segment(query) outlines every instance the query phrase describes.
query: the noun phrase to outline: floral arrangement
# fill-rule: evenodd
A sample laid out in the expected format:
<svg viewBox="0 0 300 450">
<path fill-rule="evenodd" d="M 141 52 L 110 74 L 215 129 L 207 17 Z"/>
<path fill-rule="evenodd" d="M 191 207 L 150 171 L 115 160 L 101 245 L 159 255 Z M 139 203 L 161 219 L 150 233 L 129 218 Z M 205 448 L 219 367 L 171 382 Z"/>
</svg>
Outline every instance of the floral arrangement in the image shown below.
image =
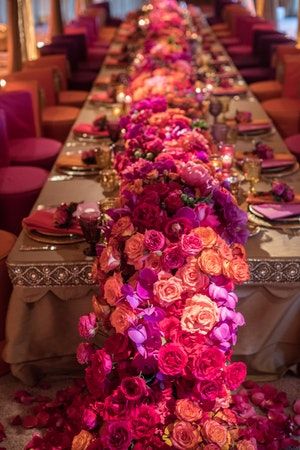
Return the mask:
<svg viewBox="0 0 300 450">
<path fill-rule="evenodd" d="M 63 203 L 57 207 L 54 213 L 53 217 L 53 221 L 56 227 L 63 228 L 69 228 L 74 220 L 74 219 L 73 215 L 77 208 L 78 204 L 77 202 L 72 202 L 68 204 L 64 203 Z"/>
<path fill-rule="evenodd" d="M 244 324 L 244 319 L 236 309 L 238 299 L 234 291 L 235 285 L 248 281 L 249 271 L 243 245 L 247 238 L 247 215 L 240 210 L 230 192 L 220 185 L 209 162 L 211 143 L 210 136 L 186 111 L 190 106 L 181 104 L 174 107 L 172 93 L 192 88 L 194 78 L 192 53 L 186 34 L 190 24 L 187 10 L 180 8 L 175 0 L 152 0 L 144 46 L 134 64 L 128 90 L 134 101 L 129 114 L 121 120 L 125 148 L 115 156 L 115 166 L 121 178 L 119 206 L 106 212 L 105 244 L 99 244 L 92 274 L 99 285 L 99 294 L 92 299 L 93 311 L 79 319 L 79 332 L 84 341 L 78 347 L 77 356 L 79 363 L 85 365 L 85 379 L 58 393 L 55 400 L 42 402 L 33 410 L 34 426 L 48 426 L 46 437 L 34 436 L 26 449 L 118 450 L 165 449 L 245 450 L 286 448 L 296 443 L 290 436 L 295 430 L 296 424 L 284 411 L 286 399 L 268 388 L 260 388 L 248 382 L 239 393 L 234 393 L 246 379 L 246 367 L 243 362 L 231 362 L 232 346 L 236 343 L 238 327 Z M 252 404 L 267 412 L 268 417 L 259 414 Z"/>
<path fill-rule="evenodd" d="M 274 152 L 272 148 L 268 145 L 262 142 L 257 142 L 253 151 L 253 152 L 255 155 L 263 160 L 273 159 L 274 157 Z"/>
<path fill-rule="evenodd" d="M 295 195 L 294 190 L 286 183 L 278 181 L 273 181 L 272 184 L 271 193 L 276 200 L 276 201 L 281 202 L 290 202 L 294 199 Z"/>
</svg>

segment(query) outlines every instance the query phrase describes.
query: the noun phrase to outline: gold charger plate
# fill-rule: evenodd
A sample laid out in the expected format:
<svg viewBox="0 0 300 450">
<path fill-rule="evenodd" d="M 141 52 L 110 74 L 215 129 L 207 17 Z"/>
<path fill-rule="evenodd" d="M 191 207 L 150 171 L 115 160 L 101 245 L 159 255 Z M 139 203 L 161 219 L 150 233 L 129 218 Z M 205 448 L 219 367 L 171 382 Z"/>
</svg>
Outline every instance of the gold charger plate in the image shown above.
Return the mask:
<svg viewBox="0 0 300 450">
<path fill-rule="evenodd" d="M 272 222 L 272 223 L 257 216 L 248 211 L 248 219 L 250 222 L 262 227 L 271 229 L 292 230 L 299 230 L 300 228 L 300 222 L 296 223 L 288 223 L 280 222 L 276 223 Z"/>
<path fill-rule="evenodd" d="M 286 169 L 282 169 L 281 171 L 274 171 L 266 170 L 268 171 L 262 170 L 262 176 L 265 177 L 272 178 L 283 177 L 291 175 L 295 173 L 299 170 L 299 163 L 296 161 L 294 164 L 294 165 L 286 167 Z"/>
<path fill-rule="evenodd" d="M 56 235 L 48 235 L 37 232 L 39 231 L 34 230 L 30 230 L 25 227 L 24 228 L 25 234 L 31 239 L 38 242 L 50 244 L 61 244 L 61 245 L 78 243 L 81 242 L 85 241 L 84 237 L 83 236 L 75 235 L 62 236 Z"/>
</svg>

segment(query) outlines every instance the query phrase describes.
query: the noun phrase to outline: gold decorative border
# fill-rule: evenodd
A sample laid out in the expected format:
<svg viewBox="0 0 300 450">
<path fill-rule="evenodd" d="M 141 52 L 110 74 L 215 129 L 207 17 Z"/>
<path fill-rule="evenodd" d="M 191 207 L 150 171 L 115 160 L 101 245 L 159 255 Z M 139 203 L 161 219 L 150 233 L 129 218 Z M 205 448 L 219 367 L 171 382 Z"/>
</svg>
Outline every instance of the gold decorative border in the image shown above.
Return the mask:
<svg viewBox="0 0 300 450">
<path fill-rule="evenodd" d="M 8 269 L 10 278 L 14 286 L 37 287 L 72 286 L 93 285 L 94 283 L 91 276 L 92 262 L 88 263 L 81 263 L 48 264 L 40 264 L 36 265 L 32 264 L 8 264 Z M 300 283 L 300 260 L 295 260 L 281 258 L 265 260 L 251 259 L 248 260 L 250 268 L 251 278 L 246 284 L 269 284 Z"/>
</svg>

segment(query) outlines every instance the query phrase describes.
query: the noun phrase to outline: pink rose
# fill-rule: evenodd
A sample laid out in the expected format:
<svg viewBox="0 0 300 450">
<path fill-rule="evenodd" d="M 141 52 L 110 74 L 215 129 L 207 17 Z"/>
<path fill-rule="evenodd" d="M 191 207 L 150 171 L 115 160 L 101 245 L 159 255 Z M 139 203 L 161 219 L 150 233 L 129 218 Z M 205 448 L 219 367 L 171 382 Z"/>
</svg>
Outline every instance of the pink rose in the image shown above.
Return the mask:
<svg viewBox="0 0 300 450">
<path fill-rule="evenodd" d="M 80 336 L 84 338 L 85 339 L 91 339 L 96 335 L 97 329 L 97 319 L 95 314 L 94 313 L 90 313 L 87 315 L 81 316 L 79 320 L 78 328 Z"/>
<path fill-rule="evenodd" d="M 177 271 L 176 276 L 181 278 L 182 282 L 183 282 L 183 286 L 186 290 L 194 292 L 198 292 L 206 288 L 209 283 L 209 279 L 207 275 L 200 271 L 198 265 L 197 260 L 193 259 Z"/>
<path fill-rule="evenodd" d="M 91 361 L 92 355 L 93 355 L 95 351 L 93 345 L 88 343 L 80 343 L 77 348 L 77 352 L 76 354 L 78 363 L 81 364 L 87 364 Z"/>
<path fill-rule="evenodd" d="M 173 269 L 176 269 L 180 267 L 184 264 L 185 259 L 183 254 L 179 245 L 175 244 L 168 247 L 163 251 L 162 260 L 162 265 L 164 269 L 164 270 L 169 271 Z"/>
<path fill-rule="evenodd" d="M 188 357 L 182 346 L 178 344 L 169 343 L 163 346 L 159 349 L 158 356 L 158 363 L 160 371 L 166 375 L 181 375 L 188 361 Z"/>
<path fill-rule="evenodd" d="M 201 379 L 207 379 L 211 380 L 217 378 L 225 364 L 225 358 L 223 353 L 218 348 L 214 347 L 203 347 L 201 351 L 193 360 L 193 374 L 196 378 Z"/>
<path fill-rule="evenodd" d="M 223 391 L 223 388 L 221 383 L 218 378 L 215 380 L 203 380 L 196 384 L 194 391 L 195 395 L 203 402 L 214 402 L 218 397 L 222 395 Z"/>
<path fill-rule="evenodd" d="M 247 369 L 246 365 L 242 362 L 235 362 L 226 367 L 225 376 L 226 383 L 227 387 L 231 390 L 234 390 L 238 388 L 245 379 L 247 374 Z"/>
<path fill-rule="evenodd" d="M 217 305 L 208 297 L 204 295 L 198 294 L 187 300 L 183 313 L 181 320 L 181 325 L 182 329 L 191 333 L 195 333 L 206 334 L 210 331 L 219 319 L 219 313 Z"/>
<path fill-rule="evenodd" d="M 137 402 L 142 399 L 142 397 L 146 395 L 147 390 L 147 386 L 144 379 L 139 377 L 126 377 L 122 379 L 121 383 L 120 388 L 127 401 L 130 401 Z"/>
<path fill-rule="evenodd" d="M 160 280 L 154 283 L 153 290 L 154 295 L 157 301 L 163 306 L 167 306 L 175 301 L 180 300 L 183 291 L 182 287 L 182 283 L 180 279 L 176 277 L 172 277 L 166 280 Z"/>
<path fill-rule="evenodd" d="M 199 162 L 189 161 L 182 167 L 180 173 L 181 177 L 188 185 L 200 188 L 203 193 L 207 193 L 206 192 L 212 183 L 213 180 L 210 174 L 208 167 L 204 164 Z"/>
<path fill-rule="evenodd" d="M 145 260 L 145 268 L 148 268 L 152 270 L 156 273 L 159 273 L 161 270 L 161 258 L 158 254 L 152 253 L 148 255 Z"/>
<path fill-rule="evenodd" d="M 114 420 L 110 422 L 106 422 L 100 430 L 99 435 L 100 433 L 102 443 L 105 448 L 109 448 L 111 450 L 127 450 L 130 446 L 132 439 L 131 423 L 126 420 Z"/>
<path fill-rule="evenodd" d="M 160 232 L 155 230 L 147 230 L 144 235 L 144 244 L 147 249 L 151 252 L 154 252 L 162 250 L 165 244 L 165 239 L 164 235 Z"/>
<path fill-rule="evenodd" d="M 192 233 L 182 235 L 180 240 L 181 248 L 184 254 L 189 255 L 198 255 L 203 247 L 202 242 L 199 236 L 191 232 Z"/>
</svg>

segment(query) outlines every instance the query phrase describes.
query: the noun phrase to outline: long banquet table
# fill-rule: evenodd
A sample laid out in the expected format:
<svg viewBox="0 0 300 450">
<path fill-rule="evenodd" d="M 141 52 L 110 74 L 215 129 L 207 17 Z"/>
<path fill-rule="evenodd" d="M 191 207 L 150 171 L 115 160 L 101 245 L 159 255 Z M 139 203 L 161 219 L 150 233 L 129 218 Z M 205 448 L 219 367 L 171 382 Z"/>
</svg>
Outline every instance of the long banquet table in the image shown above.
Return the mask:
<svg viewBox="0 0 300 450">
<path fill-rule="evenodd" d="M 39 246 L 22 231 L 8 259 L 8 268 L 14 288 L 10 302 L 7 320 L 7 341 L 4 353 L 5 360 L 10 364 L 14 375 L 27 383 L 34 383 L 40 375 L 45 373 L 52 374 L 70 373 L 78 368 L 74 354 L 80 339 L 77 333 L 77 322 L 79 317 L 90 310 L 92 294 L 98 290 L 92 281 L 91 272 L 93 259 L 82 254 L 86 243 L 64 245 L 54 251 L 21 251 L 22 246 Z M 300 304 L 300 233 L 288 233 L 284 230 L 262 229 L 260 233 L 250 238 L 247 245 L 247 250 L 251 272 L 251 280 L 236 290 L 240 299 L 239 310 L 244 314 L 247 325 L 241 328 L 234 356 L 247 362 L 250 372 L 268 377 L 281 375 L 291 366 L 300 362 L 299 346 L 300 342 L 299 316 Z M 34 207 L 74 201 L 98 201 L 105 198 L 97 177 L 80 177 L 59 181 L 53 179 L 57 173 L 54 167 Z M 265 119 L 266 115 L 258 102 L 249 91 L 245 97 L 235 97 L 231 100 L 229 112 L 233 114 L 235 110 L 243 110 L 252 111 L 254 119 Z M 110 109 L 93 107 L 87 100 L 76 122 L 91 122 L 101 111 L 109 115 Z M 61 152 L 82 150 L 89 147 L 89 143 L 81 143 L 75 140 L 71 132 Z M 287 151 L 286 146 L 276 130 L 265 141 L 278 152 Z M 300 171 L 283 179 L 300 192 Z M 238 139 L 235 146 L 240 150 L 248 150 L 251 146 L 251 141 Z M 108 69 L 104 64 L 100 74 L 104 75 L 120 71 L 117 69 Z"/>
</svg>

